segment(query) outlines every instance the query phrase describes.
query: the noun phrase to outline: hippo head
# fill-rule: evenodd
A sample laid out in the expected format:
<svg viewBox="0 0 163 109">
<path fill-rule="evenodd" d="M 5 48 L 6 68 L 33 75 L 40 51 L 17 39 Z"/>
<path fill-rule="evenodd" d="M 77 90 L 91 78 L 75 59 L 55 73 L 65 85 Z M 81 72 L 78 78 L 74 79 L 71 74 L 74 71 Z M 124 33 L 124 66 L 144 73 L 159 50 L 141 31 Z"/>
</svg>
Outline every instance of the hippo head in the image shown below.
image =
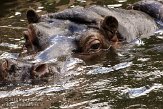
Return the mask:
<svg viewBox="0 0 163 109">
<path fill-rule="evenodd" d="M 111 16 L 107 16 L 102 20 L 98 23 L 93 25 L 88 23 L 84 24 L 83 21 L 80 25 L 80 22 L 77 23 L 68 19 L 61 19 L 51 18 L 47 15 L 43 16 L 39 16 L 34 10 L 28 10 L 27 13 L 27 17 L 29 25 L 27 31 L 24 31 L 24 36 L 26 41 L 25 43 L 25 47 L 29 50 L 31 49 L 35 51 L 40 51 L 44 50 L 50 45 L 54 43 L 53 41 L 52 43 L 53 38 L 60 36 L 66 36 L 68 39 L 68 36 L 74 37 L 70 44 L 75 45 L 74 49 L 70 49 L 73 51 L 79 53 L 94 53 L 100 51 L 101 49 L 105 49 L 109 48 L 112 44 L 112 42 L 117 42 L 118 40 L 118 35 L 119 35 L 117 30 L 118 28 L 118 22 L 116 18 Z M 65 40 L 63 40 L 59 42 L 63 45 Z M 58 48 L 57 46 L 54 48 Z M 53 52 L 55 51 L 54 49 Z"/>
</svg>

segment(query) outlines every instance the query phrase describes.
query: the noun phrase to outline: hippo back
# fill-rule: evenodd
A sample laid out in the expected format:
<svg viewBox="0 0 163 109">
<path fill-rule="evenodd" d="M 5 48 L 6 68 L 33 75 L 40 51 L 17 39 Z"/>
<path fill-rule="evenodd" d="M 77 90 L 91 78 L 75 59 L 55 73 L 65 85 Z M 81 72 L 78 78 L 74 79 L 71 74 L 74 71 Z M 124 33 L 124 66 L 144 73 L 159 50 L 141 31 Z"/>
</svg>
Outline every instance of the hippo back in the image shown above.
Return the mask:
<svg viewBox="0 0 163 109">
<path fill-rule="evenodd" d="M 141 11 L 146 13 L 149 14 L 149 15 L 157 20 L 163 21 L 163 3 L 162 5 L 163 2 L 161 1 L 157 2 L 159 1 L 153 0 L 144 0 L 137 2 L 127 8 L 132 8 L 132 9 Z"/>
</svg>

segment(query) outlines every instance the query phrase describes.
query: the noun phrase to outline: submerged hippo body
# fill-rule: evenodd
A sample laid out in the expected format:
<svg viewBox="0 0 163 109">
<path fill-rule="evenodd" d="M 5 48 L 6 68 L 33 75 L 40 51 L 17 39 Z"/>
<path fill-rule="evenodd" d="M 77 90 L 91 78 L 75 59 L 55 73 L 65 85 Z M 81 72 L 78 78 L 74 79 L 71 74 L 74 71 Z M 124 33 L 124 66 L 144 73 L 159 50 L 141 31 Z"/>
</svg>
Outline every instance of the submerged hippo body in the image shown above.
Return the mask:
<svg viewBox="0 0 163 109">
<path fill-rule="evenodd" d="M 134 10 L 116 9 L 105 8 L 98 6 L 92 6 L 88 8 L 78 7 L 69 9 L 59 12 L 50 14 L 46 14 L 42 16 L 38 16 L 34 10 L 29 10 L 27 13 L 27 18 L 29 23 L 28 30 L 24 32 L 24 36 L 26 41 L 24 45 L 27 48 L 28 52 L 34 51 L 38 53 L 31 59 L 35 60 L 29 63 L 32 65 L 25 65 L 22 67 L 26 67 L 30 69 L 28 72 L 30 76 L 29 78 L 41 77 L 47 73 L 49 73 L 49 68 L 48 61 L 53 59 L 64 55 L 68 55 L 72 53 L 81 54 L 89 54 L 93 53 L 95 54 L 101 50 L 111 48 L 116 48 L 116 45 L 122 42 L 126 42 L 129 43 L 138 38 L 148 37 L 154 34 L 154 33 L 158 28 L 154 18 L 148 12 L 147 14 L 143 12 Z M 1 81 L 5 80 L 10 74 L 8 73 L 10 68 L 7 63 L 8 61 L 2 63 L 0 75 L 4 75 Z M 146 1 L 150 6 L 146 8 L 152 9 L 154 13 L 156 9 L 151 7 L 153 3 L 159 3 L 157 2 L 150 2 Z M 133 9 L 137 6 L 137 4 L 133 4 Z M 160 13 L 155 13 L 162 15 L 162 10 Z M 19 67 L 21 70 L 22 66 Z M 28 71 L 23 71 L 26 73 Z M 24 76 L 20 78 L 25 78 Z M 138 8 L 141 10 L 141 7 Z"/>
</svg>

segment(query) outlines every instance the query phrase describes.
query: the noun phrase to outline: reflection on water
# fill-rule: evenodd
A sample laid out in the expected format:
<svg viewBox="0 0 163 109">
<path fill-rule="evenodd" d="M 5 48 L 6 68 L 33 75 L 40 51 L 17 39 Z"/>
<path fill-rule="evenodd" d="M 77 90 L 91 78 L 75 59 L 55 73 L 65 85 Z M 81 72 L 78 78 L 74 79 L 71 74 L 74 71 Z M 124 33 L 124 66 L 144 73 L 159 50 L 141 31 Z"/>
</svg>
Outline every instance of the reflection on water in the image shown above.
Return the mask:
<svg viewBox="0 0 163 109">
<path fill-rule="evenodd" d="M 141 41 L 137 41 L 138 45 L 134 47 L 131 45 L 126 45 L 123 49 L 117 50 L 118 55 L 114 55 L 108 54 L 101 58 L 97 61 L 85 62 L 77 58 L 74 58 L 70 56 L 55 60 L 57 65 L 56 70 L 57 74 L 54 75 L 49 83 L 45 83 L 34 85 L 26 83 L 11 84 L 5 85 L 0 86 L 0 107 L 13 108 L 19 108 L 21 109 L 28 106 L 29 109 L 36 108 L 49 108 L 53 109 L 60 108 L 67 109 L 71 108 L 75 109 L 80 108 L 96 109 L 105 108 L 122 108 L 126 109 L 141 108 L 152 108 L 150 109 L 159 108 L 163 108 L 163 90 L 163 60 L 163 34 L 162 30 L 156 31 L 156 36 L 152 36 L 152 38 Z M 73 7 L 77 5 L 88 6 L 92 4 L 97 4 L 108 7 L 124 7 L 128 4 L 138 1 L 139 0 L 69 0 L 29 0 L 25 1 L 19 0 L 0 0 L 0 7 L 1 11 L 0 16 L 0 50 L 1 58 L 8 57 L 16 59 L 24 41 L 22 37 L 22 31 L 26 28 L 27 24 L 25 16 L 25 12 L 29 7 L 33 7 L 38 12 L 41 14 L 48 12 L 55 12 L 69 7 Z"/>
</svg>

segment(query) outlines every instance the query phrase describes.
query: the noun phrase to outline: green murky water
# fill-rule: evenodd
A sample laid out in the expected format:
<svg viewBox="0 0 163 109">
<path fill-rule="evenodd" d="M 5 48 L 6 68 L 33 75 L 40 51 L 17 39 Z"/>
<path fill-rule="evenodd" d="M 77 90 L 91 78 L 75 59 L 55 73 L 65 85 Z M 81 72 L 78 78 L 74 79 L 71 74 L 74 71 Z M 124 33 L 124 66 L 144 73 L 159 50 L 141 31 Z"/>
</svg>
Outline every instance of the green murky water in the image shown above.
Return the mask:
<svg viewBox="0 0 163 109">
<path fill-rule="evenodd" d="M 16 86 L 12 84 L 8 86 L 0 86 L 0 108 L 13 109 L 17 108 L 22 109 L 65 109 L 135 109 L 163 109 L 163 40 L 163 36 L 157 35 L 151 38 L 143 40 L 143 45 L 141 42 L 137 42 L 139 46 L 132 47 L 128 47 L 129 45 L 124 46 L 124 48 L 117 50 L 119 55 L 107 55 L 103 58 L 99 60 L 94 62 L 86 63 L 79 59 L 70 57 L 63 62 L 59 69 L 59 73 L 65 76 L 56 81 L 54 77 L 50 83 L 44 84 L 35 85 L 27 84 L 17 84 Z M 5 53 L 19 53 L 23 44 L 24 40 L 22 37 L 22 32 L 27 26 L 27 22 L 25 16 L 26 10 L 30 7 L 34 8 L 38 13 L 43 14 L 49 12 L 54 12 L 78 5 L 87 6 L 94 4 L 98 4 L 103 6 L 114 7 L 125 7 L 129 4 L 140 0 L 86 0 L 88 1 L 80 0 L 12 0 L 0 0 L 0 7 L 1 10 L 0 15 L 0 54 Z"/>
</svg>

